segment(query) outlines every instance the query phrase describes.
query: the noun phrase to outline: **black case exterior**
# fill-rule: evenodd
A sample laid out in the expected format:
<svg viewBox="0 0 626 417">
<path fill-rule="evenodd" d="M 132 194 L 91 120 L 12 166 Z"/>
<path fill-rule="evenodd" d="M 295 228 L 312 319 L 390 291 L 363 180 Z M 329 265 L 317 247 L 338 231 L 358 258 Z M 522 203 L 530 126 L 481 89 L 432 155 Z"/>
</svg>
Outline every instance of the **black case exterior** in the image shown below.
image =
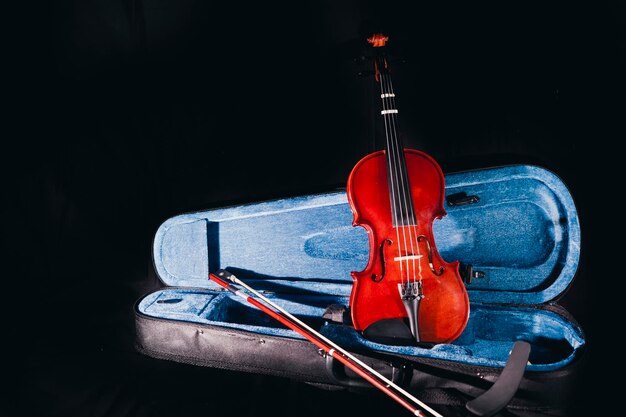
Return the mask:
<svg viewBox="0 0 626 417">
<path fill-rule="evenodd" d="M 329 384 L 333 384 L 323 365 L 323 359 L 318 353 L 318 349 L 308 341 L 296 339 L 257 334 L 250 332 L 216 326 L 178 322 L 153 318 L 137 313 L 136 320 L 137 350 L 152 357 L 196 365 L 292 378 L 303 381 Z"/>
<path fill-rule="evenodd" d="M 374 389 L 350 371 L 320 352 L 318 348 L 308 341 L 267 335 L 215 326 L 151 318 L 136 311 L 136 349 L 140 352 L 154 358 L 207 367 L 284 377 L 330 389 L 342 389 L 361 390 Z M 366 355 L 352 352 L 360 359 L 391 380 L 407 389 L 421 400 L 431 405 L 462 407 L 470 400 L 484 393 L 498 378 L 502 370 L 494 367 L 477 366 L 442 360 L 387 354 Z M 584 357 L 580 354 L 577 359 L 558 370 L 545 372 L 526 372 L 515 396 L 501 415 L 532 416 L 560 416 L 566 414 L 570 396 Z M 550 309 L 565 312 L 557 304 Z"/>
</svg>

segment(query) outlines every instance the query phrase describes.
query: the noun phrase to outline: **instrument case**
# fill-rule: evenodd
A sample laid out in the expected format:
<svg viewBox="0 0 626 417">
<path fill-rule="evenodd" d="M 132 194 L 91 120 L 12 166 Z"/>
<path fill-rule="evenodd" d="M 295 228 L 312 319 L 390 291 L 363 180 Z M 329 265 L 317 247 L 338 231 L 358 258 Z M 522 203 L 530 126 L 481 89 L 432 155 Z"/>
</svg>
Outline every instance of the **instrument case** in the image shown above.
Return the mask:
<svg viewBox="0 0 626 417">
<path fill-rule="evenodd" d="M 431 346 L 394 346 L 367 340 L 350 325 L 348 306 L 352 284 L 351 271 L 363 271 L 368 260 L 368 235 L 363 227 L 352 227 L 353 215 L 343 190 L 177 215 L 160 224 L 153 241 L 154 266 L 163 287 L 140 298 L 135 305 L 136 347 L 141 352 L 152 357 L 203 366 L 287 377 L 323 387 L 347 387 L 364 390 L 370 385 L 320 351 L 312 343 L 208 279 L 209 272 L 226 269 L 317 330 L 432 406 L 461 406 L 488 390 L 500 376 L 515 342 L 524 341 L 530 345 L 529 359 L 512 399 L 505 398 L 507 415 L 562 415 L 585 349 L 585 336 L 579 325 L 557 301 L 575 277 L 580 251 L 580 228 L 575 205 L 566 185 L 552 172 L 533 165 L 512 165 L 446 175 L 446 216 L 434 222 L 435 245 L 445 261 L 459 260 L 470 301 L 470 320 L 460 337 L 451 343 Z"/>
</svg>

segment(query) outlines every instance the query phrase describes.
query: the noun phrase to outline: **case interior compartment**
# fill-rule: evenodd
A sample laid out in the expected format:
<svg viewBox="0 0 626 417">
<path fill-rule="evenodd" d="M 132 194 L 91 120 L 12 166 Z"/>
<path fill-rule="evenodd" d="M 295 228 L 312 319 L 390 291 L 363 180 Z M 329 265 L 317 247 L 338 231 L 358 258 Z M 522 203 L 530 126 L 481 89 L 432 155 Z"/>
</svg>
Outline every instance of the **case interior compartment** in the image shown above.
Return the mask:
<svg viewBox="0 0 626 417">
<path fill-rule="evenodd" d="M 364 348 L 382 352 L 449 360 L 470 364 L 503 367 L 516 340 L 525 340 L 532 346 L 529 370 L 547 370 L 556 369 L 572 360 L 577 350 L 584 346 L 584 338 L 579 329 L 554 312 L 535 308 L 513 308 L 506 306 L 495 306 L 473 303 L 468 324 L 460 337 L 450 344 L 439 344 L 430 349 L 411 346 L 393 346 L 374 343 L 364 338 L 350 326 L 328 323 L 321 317 L 329 304 L 348 304 L 348 296 L 322 296 L 294 294 L 289 298 L 275 294 L 267 294 L 270 299 L 344 348 L 362 352 Z M 173 288 L 160 290 L 145 297 L 138 306 L 139 311 L 151 317 L 175 320 L 249 331 L 263 335 L 302 338 L 299 334 L 286 328 L 277 321 L 228 292 L 194 289 Z"/>
<path fill-rule="evenodd" d="M 169 287 L 148 295 L 138 303 L 138 312 L 152 317 L 236 328 L 262 334 L 299 338 L 297 334 L 228 294 L 220 291 L 207 277 L 209 271 L 226 267 L 255 288 L 266 292 L 289 311 L 318 328 L 343 347 L 360 351 L 370 349 L 385 352 L 453 360 L 462 363 L 502 367 L 514 342 L 525 339 L 533 346 L 529 370 L 553 370 L 570 362 L 585 343 L 583 332 L 576 324 L 556 313 L 535 307 L 559 297 L 574 277 L 579 258 L 580 232 L 575 206 L 567 188 L 553 173 L 535 166 L 519 165 L 446 175 L 446 197 L 462 194 L 478 197 L 473 204 L 446 206 L 447 216 L 434 222 L 435 244 L 443 258 L 449 261 L 457 260 L 485 273 L 484 278 L 475 278 L 467 287 L 471 304 L 470 320 L 463 334 L 454 343 L 437 345 L 430 349 L 406 346 L 381 345 L 365 339 L 350 327 L 323 322 L 321 316 L 329 304 L 348 305 L 352 281 L 350 272 L 364 270 L 368 257 L 368 238 L 364 228 L 352 226 L 352 214 L 344 192 L 332 192 L 178 215 L 164 222 L 156 233 L 153 248 L 154 263 L 160 279 Z"/>
</svg>

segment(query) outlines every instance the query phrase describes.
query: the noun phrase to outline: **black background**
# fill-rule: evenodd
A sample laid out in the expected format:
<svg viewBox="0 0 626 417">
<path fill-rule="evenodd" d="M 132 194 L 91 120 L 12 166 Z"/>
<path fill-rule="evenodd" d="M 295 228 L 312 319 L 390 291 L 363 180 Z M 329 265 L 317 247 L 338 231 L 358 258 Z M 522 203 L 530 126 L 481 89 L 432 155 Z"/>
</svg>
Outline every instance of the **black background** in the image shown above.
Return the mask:
<svg viewBox="0 0 626 417">
<path fill-rule="evenodd" d="M 11 24 L 5 52 L 6 89 L 9 106 L 3 152 L 5 258 L 9 266 L 3 298 L 8 387 L 1 405 L 8 415 L 75 416 L 145 416 L 253 414 L 369 415 L 405 412 L 381 394 L 360 395 L 323 391 L 289 380 L 185 366 L 143 357 L 133 351 L 133 302 L 159 285 L 150 258 L 151 239 L 162 221 L 181 212 L 342 188 L 353 165 L 364 155 L 382 147 L 376 90 L 372 77 L 356 75 L 370 66 L 354 61 L 367 49 L 363 38 L 380 29 L 390 36 L 403 143 L 431 154 L 446 172 L 513 163 L 537 164 L 553 171 L 568 185 L 579 210 L 583 238 L 582 257 L 576 279 L 561 301 L 588 333 L 587 367 L 571 397 L 571 415 L 601 405 L 606 399 L 587 400 L 587 388 L 593 386 L 604 335 L 597 330 L 601 305 L 598 278 L 609 264 L 597 261 L 604 237 L 596 220 L 611 200 L 614 163 L 605 159 L 624 136 L 618 127 L 624 108 L 624 5 L 610 2 L 426 2 L 370 1 L 224 2 L 181 0 L 95 0 L 21 4 L 20 10 L 6 14 Z"/>
</svg>

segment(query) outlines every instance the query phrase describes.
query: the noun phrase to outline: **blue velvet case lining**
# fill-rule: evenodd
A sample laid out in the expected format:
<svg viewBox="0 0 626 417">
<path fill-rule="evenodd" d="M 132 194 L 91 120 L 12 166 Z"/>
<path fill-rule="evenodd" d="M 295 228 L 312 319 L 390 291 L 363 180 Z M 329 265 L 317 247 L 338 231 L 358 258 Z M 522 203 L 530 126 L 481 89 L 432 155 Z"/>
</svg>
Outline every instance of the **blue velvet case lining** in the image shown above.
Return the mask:
<svg viewBox="0 0 626 417">
<path fill-rule="evenodd" d="M 333 304 L 346 305 L 350 298 L 346 296 L 293 294 L 289 296 L 270 294 L 269 298 L 327 336 L 341 346 L 351 351 L 362 351 L 368 349 L 390 353 L 450 360 L 468 364 L 498 367 L 503 367 L 515 340 L 525 340 L 532 345 L 529 370 L 542 371 L 557 369 L 572 360 L 577 352 L 584 344 L 584 337 L 579 328 L 556 313 L 541 309 L 526 307 L 496 306 L 473 302 L 468 324 L 462 335 L 451 344 L 439 344 L 430 349 L 410 346 L 391 346 L 372 342 L 364 338 L 350 326 L 328 323 L 321 319 L 327 305 Z M 157 291 L 143 298 L 137 307 L 139 311 L 149 316 L 166 319 L 213 325 L 254 332 L 260 335 L 266 335 L 301 338 L 297 333 L 286 328 L 267 315 L 227 292 L 198 289 L 171 288 Z"/>
<path fill-rule="evenodd" d="M 350 327 L 323 323 L 321 316 L 326 306 L 333 304 L 347 305 L 352 283 L 350 272 L 364 269 L 368 258 L 368 238 L 364 228 L 352 226 L 352 214 L 344 192 L 312 195 L 180 215 L 164 221 L 155 235 L 153 256 L 157 273 L 166 285 L 179 287 L 161 290 L 147 296 L 138 305 L 139 312 L 153 317 L 218 325 L 265 334 L 300 337 L 228 294 L 215 292 L 216 286 L 207 279 L 208 272 L 227 267 L 256 288 L 273 293 L 276 301 L 293 313 L 309 321 L 343 347 L 358 350 L 365 348 L 395 353 L 453 360 L 462 363 L 502 367 L 515 340 L 527 340 L 533 345 L 530 369 L 539 370 L 557 369 L 572 360 L 584 344 L 584 337 L 577 325 L 552 312 L 531 307 L 557 298 L 573 279 L 578 264 L 580 232 L 575 206 L 565 185 L 551 172 L 535 166 L 508 166 L 446 175 L 446 196 L 462 192 L 480 197 L 476 204 L 446 208 L 448 215 L 434 223 L 436 245 L 443 258 L 449 261 L 458 260 L 484 272 L 485 276 L 467 285 L 471 306 L 470 321 L 465 331 L 454 343 L 438 345 L 431 349 L 380 345 L 364 339 Z"/>
</svg>

